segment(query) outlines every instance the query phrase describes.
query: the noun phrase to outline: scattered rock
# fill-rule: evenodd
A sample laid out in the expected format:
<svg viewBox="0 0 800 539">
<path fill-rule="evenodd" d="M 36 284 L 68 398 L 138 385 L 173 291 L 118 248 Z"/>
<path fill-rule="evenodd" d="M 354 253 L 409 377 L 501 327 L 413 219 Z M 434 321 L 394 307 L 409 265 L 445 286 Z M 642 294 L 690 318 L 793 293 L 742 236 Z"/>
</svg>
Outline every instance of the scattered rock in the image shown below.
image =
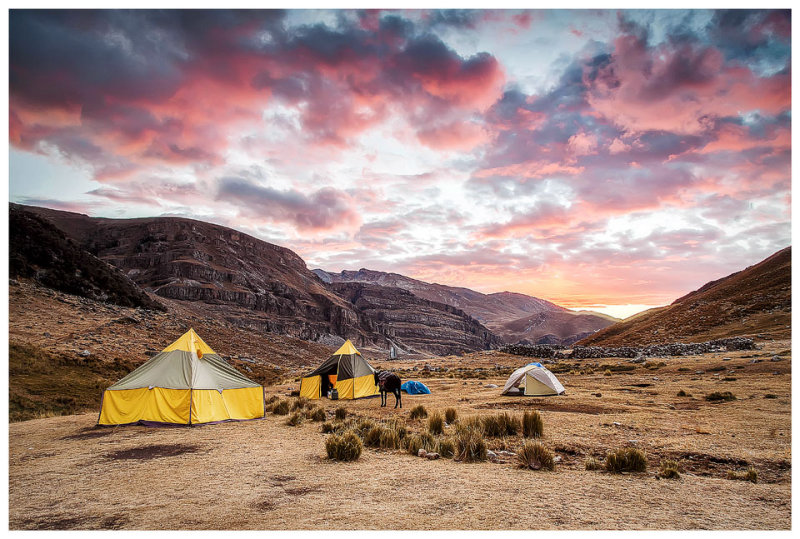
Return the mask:
<svg viewBox="0 0 800 539">
<path fill-rule="evenodd" d="M 760 363 L 761 361 L 760 359 L 756 358 L 754 358 L 748 363 L 753 364 Z"/>
<path fill-rule="evenodd" d="M 784 360 L 780 357 L 776 355 L 771 358 L 771 361 L 775 362 Z"/>
<path fill-rule="evenodd" d="M 488 388 L 496 388 L 499 386 L 495 384 L 487 384 L 483 387 Z"/>
<path fill-rule="evenodd" d="M 430 452 L 425 455 L 425 457 L 429 460 L 435 460 L 440 458 L 440 457 L 439 453 L 434 452 Z"/>
<path fill-rule="evenodd" d="M 497 459 L 497 455 L 494 451 L 490 450 L 487 450 L 487 458 L 491 460 L 493 460 Z"/>
<path fill-rule="evenodd" d="M 427 452 L 425 449 L 421 448 L 418 451 L 418 457 L 426 457 L 428 453 Z"/>
<path fill-rule="evenodd" d="M 727 357 L 725 357 L 721 360 L 725 361 L 729 361 L 733 358 Z"/>
<path fill-rule="evenodd" d="M 621 426 L 621 423 L 619 422 L 613 422 L 612 425 L 617 427 Z"/>
<path fill-rule="evenodd" d="M 83 357 L 87 357 L 91 355 L 91 352 L 88 350 L 84 350 L 80 352 L 79 355 Z"/>
<path fill-rule="evenodd" d="M 701 370 L 697 370 L 699 371 L 695 371 L 695 374 L 700 375 L 705 374 L 705 371 Z"/>
</svg>

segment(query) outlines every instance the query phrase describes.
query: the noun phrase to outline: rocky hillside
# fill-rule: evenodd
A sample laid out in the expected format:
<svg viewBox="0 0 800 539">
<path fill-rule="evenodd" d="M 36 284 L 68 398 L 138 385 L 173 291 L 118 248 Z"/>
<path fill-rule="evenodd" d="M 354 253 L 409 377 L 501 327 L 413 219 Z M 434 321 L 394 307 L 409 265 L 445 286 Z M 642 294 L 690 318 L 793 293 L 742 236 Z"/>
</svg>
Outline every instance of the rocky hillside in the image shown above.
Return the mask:
<svg viewBox="0 0 800 539">
<path fill-rule="evenodd" d="M 45 219 L 21 207 L 12 205 L 9 212 L 9 274 L 11 278 L 30 278 L 47 287 L 67 293 L 126 307 L 141 307 L 151 309 L 164 309 L 160 304 L 152 299 L 120 271 L 94 256 Z"/>
<path fill-rule="evenodd" d="M 603 346 L 643 345 L 672 342 L 699 342 L 726 337 L 745 336 L 760 338 L 791 338 L 791 247 L 787 247 L 757 264 L 718 280 L 710 282 L 698 289 L 674 301 L 671 305 L 642 313 L 607 328 L 579 342 L 580 345 Z"/>
<path fill-rule="evenodd" d="M 615 323 L 617 319 L 594 313 L 576 313 L 545 300 L 519 293 L 505 292 L 485 294 L 466 288 L 429 283 L 398 274 L 362 269 L 357 271 L 327 272 L 320 269 L 312 270 L 324 281 L 330 283 L 352 282 L 367 283 L 406 290 L 420 298 L 456 307 L 482 323 L 506 342 L 518 342 L 560 344 L 570 344 L 598 330 Z"/>
<path fill-rule="evenodd" d="M 357 282 L 338 282 L 331 285 L 336 292 L 351 303 L 378 332 L 386 336 L 403 351 L 426 351 L 440 355 L 445 355 L 485 349 L 498 346 L 502 341 L 479 322 L 459 309 L 446 304 L 427 300 L 419 297 L 404 289 Z"/>
<path fill-rule="evenodd" d="M 346 298 L 307 269 L 305 262 L 291 250 L 259 240 L 246 234 L 218 225 L 181 218 L 106 219 L 41 208 L 12 205 L 12 211 L 22 212 L 45 224 L 94 260 L 94 265 L 112 268 L 134 289 L 148 291 L 152 295 L 182 303 L 200 316 L 209 317 L 251 330 L 334 344 L 336 339 L 349 338 L 358 346 L 373 346 L 387 350 L 391 344 L 402 350 L 421 353 L 458 352 L 486 349 L 496 343 L 494 335 L 462 311 L 426 301 L 410 294 L 382 293 L 381 309 L 376 302 L 368 305 Z M 445 341 L 438 342 L 444 328 L 462 327 L 464 335 L 448 330 Z"/>
</svg>

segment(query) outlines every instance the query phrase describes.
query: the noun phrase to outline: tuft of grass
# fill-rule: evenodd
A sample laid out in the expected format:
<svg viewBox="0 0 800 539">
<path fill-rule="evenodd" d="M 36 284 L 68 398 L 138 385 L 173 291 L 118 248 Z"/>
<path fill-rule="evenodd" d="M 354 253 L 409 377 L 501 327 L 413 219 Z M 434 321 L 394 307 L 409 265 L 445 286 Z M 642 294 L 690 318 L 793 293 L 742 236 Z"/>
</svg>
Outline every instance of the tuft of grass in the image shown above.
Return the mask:
<svg viewBox="0 0 800 539">
<path fill-rule="evenodd" d="M 774 394 L 769 394 L 769 393 L 764 396 L 765 399 L 777 399 L 778 397 L 778 396 Z"/>
<path fill-rule="evenodd" d="M 411 409 L 409 419 L 427 418 L 428 414 L 427 410 L 424 406 L 420 404 Z"/>
<path fill-rule="evenodd" d="M 682 389 L 678 391 L 677 396 L 680 397 L 685 397 L 690 396 L 690 395 L 686 393 L 683 389 Z"/>
<path fill-rule="evenodd" d="M 291 414 L 285 423 L 290 426 L 297 426 L 303 423 L 305 416 L 301 410 L 297 410 Z"/>
<path fill-rule="evenodd" d="M 646 472 L 647 464 L 646 454 L 642 450 L 631 447 L 626 447 L 613 452 L 608 453 L 605 460 L 605 466 L 606 470 L 612 473 L 631 472 Z"/>
<path fill-rule="evenodd" d="M 451 458 L 455 455 L 456 446 L 454 440 L 450 437 L 439 438 L 437 449 L 442 458 Z"/>
<path fill-rule="evenodd" d="M 325 434 L 334 432 L 335 428 L 333 424 L 333 423 L 327 421 L 321 424 L 321 432 Z"/>
<path fill-rule="evenodd" d="M 403 436 L 400 429 L 392 426 L 386 426 L 381 430 L 379 440 L 379 447 L 386 449 L 400 449 L 402 445 Z"/>
<path fill-rule="evenodd" d="M 317 422 L 326 421 L 326 413 L 323 407 L 316 407 L 308 413 L 308 416 L 312 421 Z"/>
<path fill-rule="evenodd" d="M 677 462 L 672 460 L 665 460 L 660 463 L 659 476 L 666 479 L 676 479 L 680 478 L 680 471 L 679 466 Z"/>
<path fill-rule="evenodd" d="M 442 434 L 444 429 L 444 418 L 440 413 L 436 412 L 431 415 L 428 420 L 428 432 L 432 435 L 436 436 Z"/>
<path fill-rule="evenodd" d="M 543 421 L 538 411 L 527 411 L 523 413 L 522 426 L 523 436 L 526 438 L 539 438 L 543 436 Z"/>
<path fill-rule="evenodd" d="M 420 434 L 415 434 L 410 436 L 405 439 L 405 445 L 408 453 L 417 456 L 419 449 L 424 449 L 427 451 L 435 451 L 437 444 L 435 438 L 427 432 Z"/>
<path fill-rule="evenodd" d="M 482 418 L 483 434 L 488 437 L 500 437 L 508 435 L 512 436 L 517 434 L 520 429 L 520 422 L 518 418 L 512 416 L 506 412 L 498 414 L 485 416 Z"/>
<path fill-rule="evenodd" d="M 381 426 L 375 425 L 365 432 L 363 436 L 363 442 L 365 446 L 370 447 L 380 447 L 380 440 L 384 429 Z"/>
<path fill-rule="evenodd" d="M 306 407 L 307 404 L 311 404 L 309 400 L 305 397 L 298 397 L 292 404 L 291 410 L 293 411 L 297 410 L 301 410 Z"/>
<path fill-rule="evenodd" d="M 598 461 L 594 456 L 588 456 L 584 462 L 586 471 L 592 471 L 602 469 L 602 465 L 600 461 Z"/>
<path fill-rule="evenodd" d="M 346 419 L 347 415 L 347 411 L 345 408 L 341 407 L 337 407 L 335 411 L 335 420 L 342 421 Z"/>
<path fill-rule="evenodd" d="M 485 461 L 487 457 L 487 446 L 483 437 L 483 433 L 480 427 L 476 428 L 473 421 L 472 426 L 461 424 L 458 425 L 454 436 L 455 446 L 455 459 L 464 462 L 474 462 Z"/>
<path fill-rule="evenodd" d="M 272 413 L 276 415 L 288 415 L 290 408 L 290 404 L 288 400 L 280 400 L 273 405 Z"/>
<path fill-rule="evenodd" d="M 611 370 L 610 369 L 606 369 L 603 374 L 605 376 L 611 376 L 612 374 Z"/>
<path fill-rule="evenodd" d="M 746 470 L 742 471 L 738 471 L 732 470 L 728 472 L 727 478 L 732 480 L 736 480 L 749 481 L 753 483 L 757 483 L 758 479 L 758 475 L 757 471 L 753 466 L 749 466 Z"/>
<path fill-rule="evenodd" d="M 542 444 L 538 442 L 525 441 L 517 453 L 517 464 L 518 468 L 523 468 L 535 470 L 543 469 L 552 471 L 555 466 L 552 452 Z"/>
<path fill-rule="evenodd" d="M 329 459 L 340 461 L 353 461 L 359 458 L 363 448 L 363 444 L 360 438 L 353 431 L 348 431 L 341 435 L 333 434 L 325 441 L 325 448 Z"/>
<path fill-rule="evenodd" d="M 724 392 L 714 392 L 710 394 L 705 396 L 705 400 L 713 402 L 716 401 L 732 401 L 737 399 L 734 394 L 728 391 Z"/>
<path fill-rule="evenodd" d="M 726 381 L 731 382 L 731 381 L 735 381 L 738 379 L 735 377 L 724 377 L 723 376 L 722 381 Z"/>
<path fill-rule="evenodd" d="M 447 424 L 452 424 L 456 421 L 457 417 L 457 412 L 455 408 L 450 407 L 445 410 L 445 420 Z"/>
<path fill-rule="evenodd" d="M 680 367 L 676 370 L 679 372 L 688 372 L 692 370 L 691 368 L 687 367 Z"/>
</svg>

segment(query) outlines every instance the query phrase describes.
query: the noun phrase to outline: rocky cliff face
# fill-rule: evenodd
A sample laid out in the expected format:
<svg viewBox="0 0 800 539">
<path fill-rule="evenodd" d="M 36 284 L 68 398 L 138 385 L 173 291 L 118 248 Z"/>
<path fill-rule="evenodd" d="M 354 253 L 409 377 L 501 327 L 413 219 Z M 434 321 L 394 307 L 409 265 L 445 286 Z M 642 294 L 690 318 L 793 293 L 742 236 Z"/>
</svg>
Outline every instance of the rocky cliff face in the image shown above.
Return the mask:
<svg viewBox="0 0 800 539">
<path fill-rule="evenodd" d="M 345 271 L 333 273 L 318 269 L 312 270 L 326 283 L 345 283 L 349 282 L 366 283 L 399 288 L 410 292 L 420 298 L 449 305 L 460 309 L 483 324 L 506 342 L 570 344 L 618 321 L 614 318 L 591 313 L 576 313 L 546 300 L 518 293 L 508 292 L 485 294 L 466 288 L 449 286 L 421 281 L 398 274 L 362 269 L 355 271 Z"/>
<path fill-rule="evenodd" d="M 363 326 L 353 306 L 339 297 L 306 268 L 305 262 L 291 250 L 259 240 L 246 234 L 225 227 L 183 218 L 97 219 L 77 214 L 39 208 L 28 208 L 52 223 L 100 259 L 121 270 L 139 286 L 165 298 L 191 302 L 202 302 L 234 324 L 255 325 L 260 329 L 313 341 L 327 334 L 340 335 L 357 343 L 380 342 L 381 337 Z M 247 317 L 247 312 L 256 312 L 258 316 Z"/>
<path fill-rule="evenodd" d="M 490 330 L 461 310 L 448 305 L 423 299 L 401 288 L 354 282 L 332 283 L 333 290 L 350 302 L 363 318 L 363 323 L 369 325 L 371 329 L 387 337 L 394 344 L 407 351 L 425 351 L 441 355 L 452 354 L 497 347 L 502 342 Z"/>
</svg>

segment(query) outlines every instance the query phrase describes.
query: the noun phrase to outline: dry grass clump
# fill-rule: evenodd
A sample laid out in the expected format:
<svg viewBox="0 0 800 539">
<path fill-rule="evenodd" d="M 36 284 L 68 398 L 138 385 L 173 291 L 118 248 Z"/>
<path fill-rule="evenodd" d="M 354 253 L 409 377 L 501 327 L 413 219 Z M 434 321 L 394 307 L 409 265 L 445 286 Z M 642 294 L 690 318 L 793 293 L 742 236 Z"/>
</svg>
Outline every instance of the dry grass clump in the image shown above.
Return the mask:
<svg viewBox="0 0 800 539">
<path fill-rule="evenodd" d="M 474 462 L 485 461 L 487 457 L 487 446 L 483 436 L 482 428 L 477 426 L 475 421 L 457 425 L 454 437 L 455 445 L 455 460 L 466 462 Z"/>
<path fill-rule="evenodd" d="M 618 449 L 617 451 L 608 453 L 605 460 L 605 466 L 606 470 L 612 473 L 631 472 L 646 472 L 647 464 L 646 454 L 641 450 L 631 447 Z"/>
<path fill-rule="evenodd" d="M 341 407 L 337 407 L 335 411 L 335 419 L 339 421 L 343 421 L 346 419 L 347 415 L 347 411 L 345 408 Z"/>
<path fill-rule="evenodd" d="M 543 469 L 552 471 L 555 466 L 553 453 L 542 444 L 538 442 L 524 441 L 522 446 L 517 453 L 517 467 L 535 470 Z"/>
<path fill-rule="evenodd" d="M 664 460 L 660 464 L 659 476 L 666 479 L 676 479 L 680 478 L 680 471 L 679 466 L 677 462 L 672 460 Z"/>
<path fill-rule="evenodd" d="M 436 436 L 442 434 L 444 429 L 444 418 L 440 413 L 436 412 L 429 417 L 428 422 L 428 432 L 432 435 Z"/>
<path fill-rule="evenodd" d="M 734 480 L 749 481 L 753 483 L 757 483 L 758 479 L 758 475 L 757 471 L 753 466 L 749 466 L 746 470 L 740 471 L 732 470 L 728 472 L 727 479 Z"/>
<path fill-rule="evenodd" d="M 543 436 L 543 421 L 538 411 L 527 411 L 523 413 L 522 426 L 523 436 L 526 438 L 539 438 Z"/>
<path fill-rule="evenodd" d="M 321 426 L 321 432 L 325 434 L 334 432 L 335 428 L 333 423 L 326 421 Z"/>
<path fill-rule="evenodd" d="M 728 391 L 724 392 L 714 392 L 710 394 L 705 396 L 705 400 L 710 401 L 729 401 L 736 400 L 736 396 L 732 393 Z"/>
<path fill-rule="evenodd" d="M 436 439 L 428 432 L 426 432 L 419 434 L 413 434 L 405 439 L 405 446 L 409 454 L 416 456 L 421 448 L 429 452 L 435 452 L 437 447 Z"/>
<path fill-rule="evenodd" d="M 274 406 L 276 402 L 277 402 L 281 399 L 278 396 L 274 395 L 265 401 L 265 412 L 272 412 Z"/>
<path fill-rule="evenodd" d="M 455 455 L 456 445 L 454 441 L 451 437 L 439 438 L 438 443 L 437 451 L 441 456 L 443 458 L 451 458 Z"/>
<path fill-rule="evenodd" d="M 445 420 L 447 424 L 452 424 L 456 421 L 457 417 L 457 412 L 455 408 L 450 407 L 445 410 Z"/>
<path fill-rule="evenodd" d="M 770 393 L 766 394 L 765 394 L 764 398 L 767 399 L 777 399 L 778 397 L 778 396 L 774 394 L 768 394 Z"/>
<path fill-rule="evenodd" d="M 424 406 L 420 404 L 411 409 L 409 419 L 427 418 L 428 414 L 427 410 Z"/>
<path fill-rule="evenodd" d="M 516 435 L 520 427 L 520 422 L 518 418 L 512 416 L 506 412 L 498 414 L 485 416 L 482 418 L 483 434 L 488 437 L 494 437 L 511 436 Z"/>
<path fill-rule="evenodd" d="M 288 415 L 290 408 L 290 402 L 287 400 L 281 400 L 273 404 L 272 413 L 276 415 Z"/>
<path fill-rule="evenodd" d="M 363 446 L 361 438 L 352 431 L 348 431 L 341 435 L 334 434 L 327 439 L 325 443 L 326 451 L 329 459 L 340 461 L 353 461 L 359 458 L 361 454 Z"/>
<path fill-rule="evenodd" d="M 301 410 L 308 405 L 311 406 L 311 402 L 305 397 L 298 397 L 293 403 L 291 409 L 293 411 L 297 410 Z"/>
<path fill-rule="evenodd" d="M 600 461 L 598 461 L 594 456 L 590 456 L 585 459 L 584 463 L 586 471 L 593 471 L 601 469 L 603 467 Z"/>
<path fill-rule="evenodd" d="M 307 414 L 312 421 L 317 422 L 325 421 L 326 417 L 326 413 L 323 407 L 316 407 Z"/>
<path fill-rule="evenodd" d="M 303 423 L 305 419 L 305 414 L 299 410 L 292 413 L 287 420 L 286 424 L 290 426 L 298 426 Z"/>
<path fill-rule="evenodd" d="M 365 446 L 370 447 L 380 447 L 380 439 L 384 429 L 380 426 L 376 425 L 368 430 L 366 432 L 363 436 L 363 442 Z"/>
<path fill-rule="evenodd" d="M 405 429 L 399 430 L 401 429 L 389 426 L 387 426 L 381 429 L 379 440 L 379 447 L 385 449 L 400 449 L 402 446 L 402 442 L 405 435 Z"/>
<path fill-rule="evenodd" d="M 677 396 L 680 397 L 684 397 L 691 396 L 691 395 L 686 393 L 683 389 L 682 389 L 678 391 Z"/>
</svg>

